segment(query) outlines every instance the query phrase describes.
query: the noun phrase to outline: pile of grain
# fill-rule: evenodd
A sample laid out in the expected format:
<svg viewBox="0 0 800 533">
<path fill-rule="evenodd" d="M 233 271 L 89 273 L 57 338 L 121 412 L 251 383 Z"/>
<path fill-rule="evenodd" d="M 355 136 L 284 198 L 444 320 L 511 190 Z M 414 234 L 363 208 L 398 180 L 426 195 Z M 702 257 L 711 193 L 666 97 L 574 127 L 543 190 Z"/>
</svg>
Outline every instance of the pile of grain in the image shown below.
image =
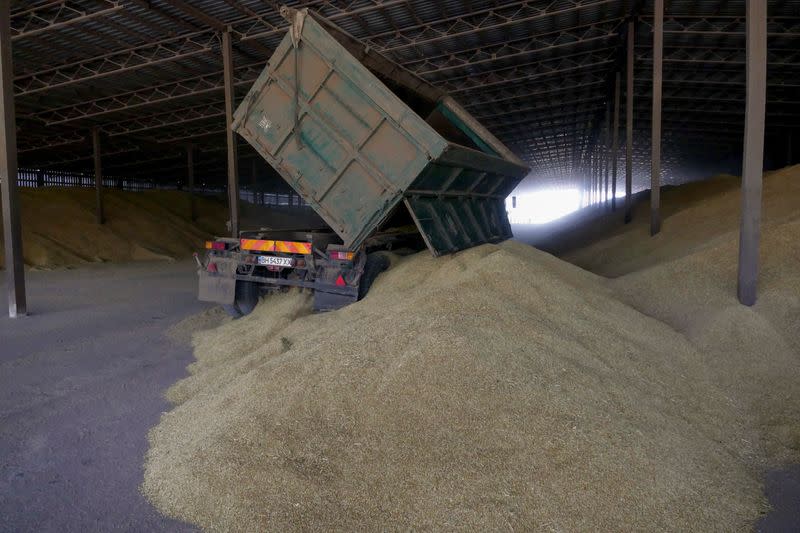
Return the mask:
<svg viewBox="0 0 800 533">
<path fill-rule="evenodd" d="M 212 530 L 369 529 L 396 527 L 407 529 L 688 530 L 727 531 L 748 527 L 763 508 L 758 479 L 750 465 L 761 455 L 758 432 L 748 425 L 747 407 L 723 392 L 705 354 L 676 330 L 618 300 L 605 280 L 517 242 L 483 246 L 437 260 L 424 253 L 396 260 L 363 301 L 333 313 L 312 315 L 307 294 L 290 293 L 267 298 L 250 316 L 195 335 L 192 374 L 167 393 L 177 405 L 151 433 L 143 491 L 166 514 Z"/>
<path fill-rule="evenodd" d="M 764 451 L 760 459 L 766 466 L 800 461 L 800 284 L 800 165 L 765 175 L 763 194 L 763 215 L 758 302 L 751 308 L 741 306 L 736 299 L 736 291 L 740 192 L 737 186 L 739 179 L 727 177 L 690 186 L 695 191 L 703 191 L 703 200 L 680 205 L 687 195 L 680 187 L 663 198 L 670 209 L 661 234 L 651 238 L 647 232 L 647 218 L 641 217 L 630 227 L 612 237 L 570 254 L 568 258 L 597 273 L 620 275 L 611 284 L 618 296 L 646 314 L 665 322 L 686 336 L 704 356 L 718 386 L 745 407 L 749 425 L 758 428 Z"/>
<path fill-rule="evenodd" d="M 211 235 L 225 233 L 226 208 L 220 201 L 202 198 L 197 199 L 198 220 L 193 224 L 188 220 L 189 198 L 186 193 L 171 191 L 128 192 L 116 190 L 104 190 L 105 224 L 97 225 L 95 215 L 95 193 L 93 189 L 73 188 L 44 188 L 36 189 L 20 188 L 23 254 L 26 265 L 39 268 L 51 268 L 73 266 L 89 262 L 150 260 L 157 259 L 186 258 L 203 246 L 203 241 Z M 0 245 L 0 263 L 3 251 Z"/>
<path fill-rule="evenodd" d="M 565 260 L 604 276 L 615 277 L 685 256 L 731 238 L 738 234 L 741 198 L 738 177 L 722 175 L 708 180 L 667 189 L 662 194 L 663 229 L 661 233 L 651 238 L 649 234 L 649 201 L 639 203 L 634 210 L 634 223 L 627 225 L 616 225 L 611 235 L 600 236 L 598 241 L 562 255 Z M 799 217 L 798 206 L 800 202 L 800 165 L 765 174 L 763 192 L 763 224 L 765 228 Z M 620 221 L 623 214 L 619 210 L 613 217 Z"/>
</svg>

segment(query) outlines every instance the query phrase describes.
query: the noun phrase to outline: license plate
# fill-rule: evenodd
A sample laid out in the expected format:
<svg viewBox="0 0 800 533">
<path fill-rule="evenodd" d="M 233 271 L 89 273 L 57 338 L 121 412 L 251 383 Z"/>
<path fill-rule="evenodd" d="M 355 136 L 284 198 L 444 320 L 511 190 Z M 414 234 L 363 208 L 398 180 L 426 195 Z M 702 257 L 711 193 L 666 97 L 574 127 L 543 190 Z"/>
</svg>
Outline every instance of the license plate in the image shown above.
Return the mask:
<svg viewBox="0 0 800 533">
<path fill-rule="evenodd" d="M 257 260 L 259 265 L 273 266 L 286 267 L 290 267 L 294 266 L 294 258 L 265 255 L 258 255 Z"/>
</svg>

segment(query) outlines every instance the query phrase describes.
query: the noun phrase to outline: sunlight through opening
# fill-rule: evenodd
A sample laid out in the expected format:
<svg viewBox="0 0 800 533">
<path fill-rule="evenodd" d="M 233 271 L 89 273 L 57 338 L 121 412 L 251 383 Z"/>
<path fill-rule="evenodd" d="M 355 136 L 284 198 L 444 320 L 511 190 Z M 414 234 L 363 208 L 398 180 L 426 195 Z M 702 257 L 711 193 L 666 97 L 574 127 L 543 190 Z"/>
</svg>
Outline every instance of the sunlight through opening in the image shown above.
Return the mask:
<svg viewBox="0 0 800 533">
<path fill-rule="evenodd" d="M 581 196 L 579 189 L 546 189 L 531 193 L 513 196 L 506 199 L 506 206 L 509 217 L 509 221 L 513 224 L 544 224 L 556 220 L 576 211 L 580 208 Z"/>
</svg>

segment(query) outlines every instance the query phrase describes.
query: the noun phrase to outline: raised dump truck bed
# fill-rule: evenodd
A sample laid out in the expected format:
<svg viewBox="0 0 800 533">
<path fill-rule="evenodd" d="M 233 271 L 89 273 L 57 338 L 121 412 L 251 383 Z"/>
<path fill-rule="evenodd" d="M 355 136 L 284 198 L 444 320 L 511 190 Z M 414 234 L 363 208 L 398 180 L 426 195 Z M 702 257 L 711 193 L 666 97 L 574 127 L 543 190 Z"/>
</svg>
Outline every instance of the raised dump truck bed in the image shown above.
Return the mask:
<svg viewBox="0 0 800 533">
<path fill-rule="evenodd" d="M 529 170 L 525 164 L 452 99 L 378 55 L 365 53 L 356 40 L 339 29 L 302 11 L 283 10 L 292 25 L 234 115 L 233 129 L 250 143 L 267 162 L 302 196 L 341 240 L 335 245 L 325 244 L 332 252 L 346 251 L 361 261 L 353 264 L 351 278 L 358 293 L 360 272 L 366 270 L 366 242 L 405 211 L 433 256 L 449 253 L 485 243 L 502 241 L 512 236 L 505 208 L 505 199 Z M 210 253 L 201 276 L 201 298 L 228 304 L 234 300 L 232 284 L 216 278 L 234 275 L 241 282 L 254 282 L 254 274 L 243 275 L 250 267 L 243 262 L 227 274 L 207 272 L 215 257 L 233 262 L 248 259 L 244 234 L 238 243 L 221 238 Z M 313 269 L 304 272 L 303 283 L 275 282 L 279 285 L 313 286 L 321 274 Z M 273 259 L 274 264 L 258 263 L 248 263 L 276 269 L 294 269 L 290 262 Z M 350 52 L 358 54 L 365 63 L 394 79 L 383 82 Z M 284 279 L 298 278 L 297 272 L 283 271 Z M 258 240 L 281 240 L 264 233 Z M 271 250 L 278 257 L 291 251 Z M 292 265 L 307 264 L 296 257 Z M 387 84 L 406 97 L 402 99 Z M 315 292 L 326 288 L 316 284 Z M 328 252 L 320 247 L 320 257 Z"/>
<path fill-rule="evenodd" d="M 503 202 L 529 169 L 451 98 L 445 97 L 436 102 L 424 102 L 430 110 L 426 121 L 359 61 L 316 20 L 300 11 L 292 13 L 293 29 L 288 32 L 234 115 L 233 128 L 254 147 L 350 247 L 358 247 L 401 203 L 405 204 L 434 256 L 512 237 Z M 466 144 L 447 140 L 445 134 Z"/>
</svg>

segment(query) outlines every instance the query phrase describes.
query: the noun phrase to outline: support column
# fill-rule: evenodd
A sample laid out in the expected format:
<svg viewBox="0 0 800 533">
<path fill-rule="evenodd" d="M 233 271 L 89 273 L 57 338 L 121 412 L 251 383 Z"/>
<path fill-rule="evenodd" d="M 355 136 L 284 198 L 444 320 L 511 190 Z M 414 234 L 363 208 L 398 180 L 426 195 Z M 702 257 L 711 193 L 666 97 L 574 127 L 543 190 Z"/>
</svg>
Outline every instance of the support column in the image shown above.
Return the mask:
<svg viewBox="0 0 800 533">
<path fill-rule="evenodd" d="M 597 200 L 597 184 L 596 163 L 596 159 L 594 150 L 589 150 L 589 165 L 591 180 L 591 200 L 592 204 L 595 204 Z"/>
<path fill-rule="evenodd" d="M 589 180 L 591 191 L 589 195 L 589 201 L 593 206 L 597 199 L 597 175 L 594 170 L 595 165 L 594 154 L 594 150 L 589 150 Z"/>
<path fill-rule="evenodd" d="M 100 139 L 100 130 L 95 126 L 92 130 L 94 166 L 96 197 L 96 218 L 97 224 L 103 224 L 105 220 L 104 218 L 102 180 L 101 150 Z"/>
<path fill-rule="evenodd" d="M 766 28 L 767 6 L 763 0 L 746 0 L 746 107 L 743 156 L 742 199 L 738 275 L 738 299 L 742 304 L 750 306 L 756 302 L 758 269 L 761 209 L 766 88 L 767 42 Z"/>
<path fill-rule="evenodd" d="M 611 198 L 612 211 L 616 211 L 616 193 L 617 177 L 618 155 L 618 142 L 620 99 L 620 93 L 621 75 L 619 71 L 615 73 L 614 103 L 612 141 L 612 156 Z"/>
<path fill-rule="evenodd" d="M 13 71 L 11 45 L 10 14 L 9 2 L 0 2 L 0 194 L 2 198 L 3 233 L 4 240 L 5 274 L 8 293 L 9 316 L 13 318 L 27 314 L 21 227 L 17 186 L 17 155 L 15 113 L 13 87 Z"/>
<path fill-rule="evenodd" d="M 603 172 L 604 176 L 603 197 L 603 206 L 605 210 L 608 204 L 609 184 L 609 163 L 610 149 L 611 107 L 609 102 L 606 106 L 606 112 L 604 134 L 604 140 L 602 148 L 603 158 Z"/>
<path fill-rule="evenodd" d="M 591 156 L 587 154 L 587 162 L 584 163 L 583 166 L 584 171 L 587 177 L 588 197 L 587 201 L 587 205 L 590 206 L 593 204 L 593 196 L 594 192 L 593 181 L 593 175 L 591 171 Z"/>
<path fill-rule="evenodd" d="M 594 177 L 592 172 L 591 163 L 591 154 L 587 152 L 586 158 L 586 162 L 584 165 L 585 171 L 588 178 L 588 186 L 589 190 L 588 205 L 591 206 L 594 201 Z"/>
<path fill-rule="evenodd" d="M 601 206 L 602 203 L 602 174 L 601 155 L 601 151 L 599 141 L 595 146 L 594 153 L 595 165 L 596 187 L 596 203 Z"/>
<path fill-rule="evenodd" d="M 634 54 L 634 20 L 628 21 L 627 36 L 626 87 L 626 180 L 625 212 L 624 222 L 629 223 L 632 218 L 632 165 L 633 123 L 633 76 Z"/>
<path fill-rule="evenodd" d="M 251 181 L 252 199 L 252 203 L 255 204 L 257 203 L 257 167 L 258 159 L 259 155 L 258 154 L 251 159 Z"/>
<path fill-rule="evenodd" d="M 227 153 L 228 193 L 231 235 L 235 238 L 239 236 L 239 188 L 237 144 L 235 134 L 232 129 L 235 95 L 234 90 L 232 44 L 232 39 L 230 31 L 223 31 L 222 36 L 222 48 L 224 75 L 224 84 L 226 127 Z"/>
<path fill-rule="evenodd" d="M 193 223 L 197 218 L 196 213 L 195 183 L 194 166 L 194 146 L 190 144 L 187 147 L 187 176 L 190 207 L 190 219 Z"/>
<path fill-rule="evenodd" d="M 650 232 L 651 236 L 655 235 L 660 232 L 661 227 L 660 206 L 661 140 L 662 92 L 663 46 L 663 22 L 664 0 L 654 0 L 653 51 L 653 72 L 651 142 L 651 213 Z"/>
</svg>

